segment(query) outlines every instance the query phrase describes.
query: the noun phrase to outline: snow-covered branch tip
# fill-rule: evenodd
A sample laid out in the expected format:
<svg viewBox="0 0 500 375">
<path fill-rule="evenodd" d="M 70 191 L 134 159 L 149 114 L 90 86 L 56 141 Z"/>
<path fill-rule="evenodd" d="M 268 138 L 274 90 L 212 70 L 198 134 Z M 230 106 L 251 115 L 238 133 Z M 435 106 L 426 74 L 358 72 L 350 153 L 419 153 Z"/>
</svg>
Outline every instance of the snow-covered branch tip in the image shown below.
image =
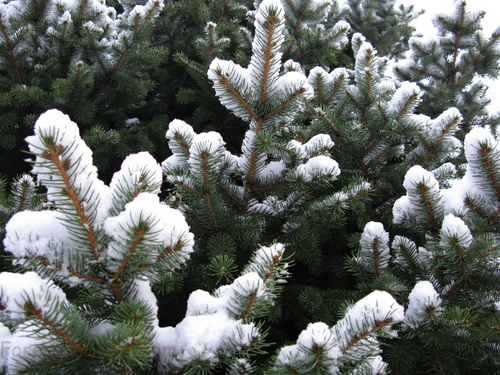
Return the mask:
<svg viewBox="0 0 500 375">
<path fill-rule="evenodd" d="M 256 31 L 252 46 L 252 56 L 248 68 L 244 68 L 234 62 L 217 59 L 212 60 L 208 73 L 208 78 L 213 81 L 214 89 L 221 103 L 238 117 L 246 121 L 253 121 L 261 126 L 264 121 L 271 121 L 275 123 L 291 119 L 304 108 L 305 101 L 312 98 L 313 91 L 305 76 L 297 71 L 288 71 L 280 76 L 280 70 L 282 66 L 280 48 L 284 40 L 284 11 L 281 2 L 277 0 L 264 0 L 260 5 L 256 13 L 255 24 Z"/>
<path fill-rule="evenodd" d="M 303 373 L 307 370 L 314 369 L 316 373 L 327 373 L 336 374 L 341 373 L 342 369 L 353 365 L 357 367 L 369 365 L 372 370 L 386 367 L 379 355 L 380 349 L 376 336 L 389 337 L 396 337 L 396 332 L 391 326 L 404 320 L 404 309 L 389 293 L 381 291 L 375 291 L 357 302 L 346 311 L 345 316 L 332 327 L 320 322 L 316 323 L 310 323 L 306 329 L 300 334 L 296 344 L 284 347 L 279 351 L 273 369 L 287 368 L 292 373 Z"/>
</svg>

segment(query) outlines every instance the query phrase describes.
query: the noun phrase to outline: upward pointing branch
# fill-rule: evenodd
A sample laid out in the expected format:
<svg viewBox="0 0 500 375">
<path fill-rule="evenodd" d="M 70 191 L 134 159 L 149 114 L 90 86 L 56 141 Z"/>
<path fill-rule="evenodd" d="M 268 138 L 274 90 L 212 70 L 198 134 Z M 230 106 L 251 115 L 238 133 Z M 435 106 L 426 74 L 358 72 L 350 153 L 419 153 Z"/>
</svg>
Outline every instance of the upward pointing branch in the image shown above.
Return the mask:
<svg viewBox="0 0 500 375">
<path fill-rule="evenodd" d="M 275 42 L 273 40 L 275 27 L 281 20 L 275 16 L 270 16 L 266 21 L 263 26 L 268 30 L 267 37 L 267 41 L 264 54 L 264 61 L 261 86 L 261 91 L 260 100 L 261 104 L 265 102 L 269 87 L 268 87 L 270 79 L 270 73 L 271 59 L 275 56 L 276 52 L 273 53 L 273 47 L 275 46 Z"/>
<path fill-rule="evenodd" d="M 84 229 L 89 242 L 90 247 L 96 259 L 99 259 L 101 255 L 99 251 L 97 238 L 88 216 L 87 216 L 83 207 L 83 202 L 79 199 L 78 195 L 73 186 L 68 171 L 68 166 L 69 158 L 65 163 L 59 156 L 63 153 L 64 147 L 62 146 L 53 144 L 48 146 L 48 151 L 42 156 L 54 163 L 64 183 L 65 189 L 64 194 L 69 197 Z"/>
</svg>

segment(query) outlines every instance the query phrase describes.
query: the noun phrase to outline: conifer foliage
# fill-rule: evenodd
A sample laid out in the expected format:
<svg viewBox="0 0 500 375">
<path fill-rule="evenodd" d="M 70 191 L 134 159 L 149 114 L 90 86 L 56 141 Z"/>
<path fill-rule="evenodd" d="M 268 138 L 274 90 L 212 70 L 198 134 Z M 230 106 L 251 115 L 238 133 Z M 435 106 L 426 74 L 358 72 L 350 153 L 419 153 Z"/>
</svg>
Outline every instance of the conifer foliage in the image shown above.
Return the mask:
<svg viewBox="0 0 500 375">
<path fill-rule="evenodd" d="M 9 158 L 1 156 L 2 174 L 10 174 L 9 166 L 18 164 L 22 156 L 15 149 L 24 149 L 23 138 L 30 134 L 34 120 L 47 109 L 56 108 L 69 114 L 85 130 L 93 129 L 85 137 L 101 146 L 104 142 L 109 150 L 124 156 L 130 152 L 131 146 L 125 131 L 121 133 L 115 129 L 124 125 L 144 103 L 144 99 L 154 86 L 150 71 L 155 68 L 165 59 L 167 48 L 153 44 L 152 33 L 154 22 L 164 5 L 162 0 L 150 0 L 136 7 L 127 7 L 118 15 L 116 9 L 96 0 L 60 1 L 51 0 L 47 1 L 12 1 L 0 4 L 0 79 L 2 90 L 0 104 L 2 111 L 0 118 L 0 147 L 3 156 L 9 152 Z M 136 135 L 134 143 L 142 140 L 145 147 L 148 132 Z M 101 167 L 111 167 L 103 156 Z M 127 131 L 133 131 L 129 125 Z"/>
<path fill-rule="evenodd" d="M 0 4 L 0 79 L 4 90 L 0 102 L 2 108 L 0 133 L 26 124 L 28 146 L 32 171 L 10 182 L 0 178 L 0 221 L 4 247 L 12 264 L 0 273 L 0 369 L 7 374 L 378 374 L 486 374 L 500 371 L 500 254 L 500 141 L 494 131 L 497 119 L 486 112 L 487 91 L 477 79 L 498 76 L 498 32 L 487 38 L 480 31 L 481 14 L 467 13 L 465 2 L 456 2 L 454 15 L 437 17 L 441 38 L 429 44 L 417 37 L 410 38 L 407 56 L 402 55 L 412 28 L 404 24 L 418 15 L 412 8 L 395 8 L 395 1 L 348 1 L 349 12 L 335 1 L 265 0 L 253 3 L 233 1 L 116 1 L 109 7 L 98 1 L 18 1 Z M 142 134 L 142 118 L 128 117 L 143 114 L 155 135 L 161 117 L 168 146 L 161 164 L 151 155 L 150 142 L 124 158 L 106 183 L 100 173 L 116 163 L 106 145 L 113 139 L 122 146 L 126 136 Z M 210 97 L 186 118 L 183 110 L 167 107 L 176 101 L 188 107 Z M 228 124 L 239 127 L 242 138 L 225 136 Z M 123 128 L 98 127 L 110 119 L 126 124 Z M 391 58 L 395 58 L 395 78 L 386 72 Z M 165 64 L 166 44 L 173 52 L 174 60 Z M 215 119 L 225 119 L 206 128 L 199 125 Z M 170 110 L 177 118 L 168 122 L 163 114 Z M 193 41 L 181 52 L 183 37 Z"/>
</svg>

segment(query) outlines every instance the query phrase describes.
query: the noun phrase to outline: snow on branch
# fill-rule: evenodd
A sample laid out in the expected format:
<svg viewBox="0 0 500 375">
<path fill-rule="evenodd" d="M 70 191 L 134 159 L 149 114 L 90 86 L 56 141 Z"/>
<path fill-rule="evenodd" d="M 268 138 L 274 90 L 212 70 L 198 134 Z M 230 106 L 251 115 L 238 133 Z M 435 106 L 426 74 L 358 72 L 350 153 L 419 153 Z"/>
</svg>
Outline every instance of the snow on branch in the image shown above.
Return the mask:
<svg viewBox="0 0 500 375">
<path fill-rule="evenodd" d="M 155 347 L 159 349 L 169 347 L 169 351 L 160 356 L 160 367 L 166 370 L 181 370 L 187 367 L 195 361 L 200 361 L 215 364 L 219 361 L 220 355 L 225 356 L 237 350 L 257 345 L 262 336 L 255 323 L 246 323 L 245 319 L 265 316 L 275 301 L 277 285 L 284 282 L 288 274 L 287 268 L 288 264 L 283 260 L 284 248 L 282 244 L 277 243 L 269 247 L 262 247 L 258 249 L 253 258 L 243 271 L 241 275 L 228 285 L 221 286 L 212 294 L 202 290 L 193 291 L 188 300 L 186 316 L 179 324 L 174 327 L 159 328 L 155 338 Z"/>
<path fill-rule="evenodd" d="M 382 223 L 372 221 L 365 225 L 360 241 L 360 251 L 352 258 L 351 262 L 355 265 L 357 269 L 356 271 L 362 273 L 368 272 L 379 276 L 389 265 L 390 258 L 389 235 L 384 229 Z"/>
<path fill-rule="evenodd" d="M 405 176 L 403 185 L 407 192 L 407 194 L 396 201 L 393 207 L 394 223 L 398 224 L 402 224 L 409 229 L 416 230 L 422 229 L 434 232 L 438 230 L 444 214 L 444 201 L 437 181 L 433 175 L 422 167 L 418 165 L 409 169 Z"/>
<path fill-rule="evenodd" d="M 282 66 L 280 49 L 284 39 L 284 11 L 281 2 L 276 0 L 265 0 L 260 5 L 256 13 L 255 22 L 256 31 L 252 46 L 252 56 L 248 68 L 244 68 L 234 62 L 217 59 L 212 60 L 208 73 L 208 78 L 213 81 L 214 89 L 222 104 L 239 117 L 245 121 L 254 121 L 259 128 L 264 121 L 270 120 L 274 122 L 283 121 L 294 117 L 296 113 L 302 109 L 305 101 L 311 98 L 313 94 L 312 90 L 305 76 L 297 71 L 289 71 L 280 76 L 280 70 Z"/>
<path fill-rule="evenodd" d="M 25 138 L 29 145 L 29 149 L 35 156 L 33 171 L 37 176 L 37 181 L 47 187 L 47 199 L 50 204 L 57 205 L 62 215 L 71 223 L 68 227 L 72 236 L 79 238 L 86 237 L 85 246 L 98 259 L 102 250 L 99 245 L 98 232 L 99 227 L 102 223 L 103 217 L 107 208 L 100 199 L 101 195 L 108 195 L 108 188 L 97 176 L 97 168 L 92 165 L 92 153 L 80 137 L 79 130 L 77 124 L 71 121 L 68 116 L 56 110 L 49 110 L 40 116 L 34 126 L 35 135 Z"/>
<path fill-rule="evenodd" d="M 404 320 L 404 310 L 389 293 L 381 291 L 374 291 L 347 309 L 345 316 L 332 327 L 320 322 L 310 324 L 299 336 L 296 344 L 283 347 L 278 353 L 273 369 L 279 369 L 285 367 L 298 373 L 303 373 L 312 369 L 316 373 L 340 374 L 343 366 L 347 367 L 354 364 L 362 367 L 368 365 L 374 369 L 385 368 L 377 354 L 380 350 L 376 336 L 387 337 L 395 337 L 396 333 L 391 326 Z"/>
<path fill-rule="evenodd" d="M 409 296 L 409 304 L 405 314 L 404 323 L 414 329 L 418 328 L 425 321 L 427 316 L 432 315 L 439 315 L 441 311 L 441 305 L 442 301 L 439 295 L 435 290 L 431 282 L 427 281 L 420 281 L 413 288 Z"/>
</svg>

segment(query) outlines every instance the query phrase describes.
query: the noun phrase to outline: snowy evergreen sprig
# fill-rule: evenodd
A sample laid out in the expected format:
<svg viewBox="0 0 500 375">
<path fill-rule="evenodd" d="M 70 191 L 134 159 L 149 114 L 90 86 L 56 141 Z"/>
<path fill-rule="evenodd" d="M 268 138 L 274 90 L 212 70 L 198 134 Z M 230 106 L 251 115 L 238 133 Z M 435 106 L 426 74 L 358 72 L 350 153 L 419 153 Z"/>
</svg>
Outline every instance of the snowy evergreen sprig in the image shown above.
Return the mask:
<svg viewBox="0 0 500 375">
<path fill-rule="evenodd" d="M 416 36 L 409 39 L 410 52 L 407 58 L 397 63 L 394 70 L 397 77 L 402 80 L 409 80 L 417 83 L 422 88 L 423 92 L 421 111 L 427 115 L 434 117 L 448 108 L 457 107 L 464 117 L 457 135 L 460 140 L 476 125 L 485 126 L 497 126 L 498 118 L 494 113 L 490 114 L 487 108 L 490 101 L 486 93 L 487 89 L 487 84 L 484 79 L 498 76 L 498 61 L 500 34 L 498 29 L 493 32 L 491 36 L 485 35 L 482 29 L 482 22 L 485 12 L 473 12 L 469 10 L 465 1 L 457 1 L 451 14 L 437 14 L 433 21 L 438 31 L 438 38 L 425 38 Z"/>
<path fill-rule="evenodd" d="M 239 361 L 248 359 L 252 352 L 258 351 L 264 344 L 263 340 L 265 336 L 258 325 L 252 322 L 256 318 L 264 318 L 276 302 L 278 285 L 284 283 L 288 275 L 288 265 L 283 257 L 285 248 L 278 243 L 268 247 L 262 247 L 255 252 L 254 256 L 241 273 L 231 284 L 221 286 L 211 293 L 201 290 L 193 291 L 188 299 L 186 317 L 175 327 L 160 328 L 156 339 L 157 347 L 171 347 L 166 356 L 160 357 L 160 370 L 167 371 L 189 373 L 203 368 L 207 371 L 214 368 L 222 361 L 234 366 L 233 360 Z"/>
<path fill-rule="evenodd" d="M 419 231 L 424 231 L 430 234 L 438 230 L 444 214 L 444 203 L 438 182 L 432 174 L 418 165 L 411 168 L 407 173 L 405 177 L 404 186 L 407 192 L 405 196 L 398 199 L 394 205 L 393 209 L 394 223 L 404 223 L 409 229 Z"/>
<path fill-rule="evenodd" d="M 319 66 L 311 70 L 308 79 L 315 92 L 313 106 L 310 110 L 316 130 L 329 133 L 336 145 L 332 152 L 345 176 L 362 176 L 367 180 L 377 185 L 388 195 L 379 198 L 381 203 L 395 199 L 400 188 L 398 184 L 391 184 L 404 176 L 407 168 L 419 163 L 426 167 L 435 169 L 441 180 L 452 177 L 456 171 L 445 163 L 461 153 L 461 144 L 454 135 L 458 130 L 463 116 L 455 109 L 450 109 L 442 113 L 435 119 L 415 113 L 417 106 L 421 103 L 422 91 L 414 82 L 402 82 L 396 85 L 384 75 L 386 59 L 377 56 L 377 52 L 369 42 L 360 34 L 355 34 L 352 39 L 355 62 L 354 70 L 350 71 L 344 68 L 338 68 L 329 73 Z"/>
<path fill-rule="evenodd" d="M 380 275 L 389 265 L 390 258 L 389 235 L 384 229 L 382 223 L 376 222 L 368 222 L 365 226 L 359 242 L 360 246 L 359 252 L 349 261 L 355 264 L 354 271 L 361 273 L 366 273 Z"/>
<path fill-rule="evenodd" d="M 265 121 L 271 121 L 276 124 L 291 118 L 303 105 L 304 100 L 311 96 L 312 92 L 305 77 L 296 72 L 288 72 L 280 77 L 279 72 L 282 64 L 280 48 L 284 40 L 284 10 L 280 2 L 268 0 L 263 2 L 257 10 L 255 24 L 256 31 L 252 46 L 252 55 L 249 66 L 245 69 L 231 61 L 225 61 L 216 59 L 210 64 L 209 77 L 214 83 L 215 91 L 222 104 L 226 106 L 237 116 L 248 122 L 254 121 L 257 134 Z M 294 112 L 288 108 L 297 108 Z"/>
<path fill-rule="evenodd" d="M 397 333 L 391 326 L 404 320 L 404 309 L 386 292 L 375 291 L 348 308 L 345 313 L 344 317 L 331 327 L 321 322 L 312 323 L 300 334 L 296 344 L 284 347 L 279 351 L 271 373 L 275 374 L 296 373 L 322 373 L 337 374 L 354 364 L 355 371 L 359 371 L 366 366 L 373 371 L 382 371 L 386 366 L 378 355 L 380 350 L 377 336 L 384 337 L 394 337 Z"/>
</svg>

